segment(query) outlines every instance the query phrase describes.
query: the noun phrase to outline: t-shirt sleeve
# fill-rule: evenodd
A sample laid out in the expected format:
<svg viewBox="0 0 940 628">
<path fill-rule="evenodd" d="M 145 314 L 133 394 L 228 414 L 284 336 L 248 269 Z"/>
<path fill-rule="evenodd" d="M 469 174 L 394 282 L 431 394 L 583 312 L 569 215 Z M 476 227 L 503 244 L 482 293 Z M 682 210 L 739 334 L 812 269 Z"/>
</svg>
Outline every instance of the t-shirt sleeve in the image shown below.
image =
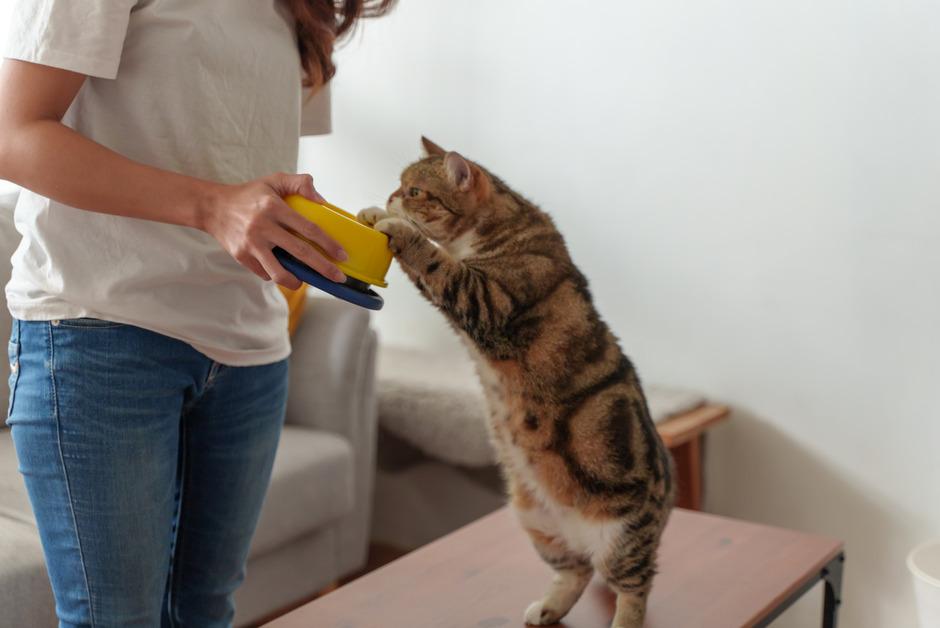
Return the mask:
<svg viewBox="0 0 940 628">
<path fill-rule="evenodd" d="M 46 65 L 100 78 L 114 79 L 117 75 L 131 12 L 138 0 L 15 0 L 8 32 L 7 44 L 3 51 L 4 57 Z"/>
<path fill-rule="evenodd" d="M 311 95 L 309 88 L 303 90 L 301 116 L 301 136 L 305 136 L 329 134 L 332 130 L 331 117 L 331 99 L 330 86 L 328 82 Z"/>
</svg>

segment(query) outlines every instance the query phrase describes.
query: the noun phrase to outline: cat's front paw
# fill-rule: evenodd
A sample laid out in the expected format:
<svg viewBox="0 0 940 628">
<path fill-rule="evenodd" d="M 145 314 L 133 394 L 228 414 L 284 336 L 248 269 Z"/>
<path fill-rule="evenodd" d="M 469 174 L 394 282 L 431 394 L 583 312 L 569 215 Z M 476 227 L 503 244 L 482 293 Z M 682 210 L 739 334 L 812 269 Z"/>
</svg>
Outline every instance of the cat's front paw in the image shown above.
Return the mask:
<svg viewBox="0 0 940 628">
<path fill-rule="evenodd" d="M 527 625 L 536 626 L 540 626 L 556 624 L 561 620 L 565 613 L 563 613 L 550 607 L 548 599 L 542 599 L 532 603 L 527 609 L 525 613 L 524 620 Z"/>
<path fill-rule="evenodd" d="M 378 207 L 373 206 L 362 210 L 357 214 L 358 221 L 373 228 L 380 220 L 388 217 L 388 213 L 384 210 Z"/>
<path fill-rule="evenodd" d="M 387 235 L 389 239 L 389 248 L 393 254 L 398 255 L 420 241 L 422 237 L 415 227 L 410 223 L 402 218 L 394 217 L 386 217 L 377 222 L 374 226 L 375 229 Z"/>
</svg>

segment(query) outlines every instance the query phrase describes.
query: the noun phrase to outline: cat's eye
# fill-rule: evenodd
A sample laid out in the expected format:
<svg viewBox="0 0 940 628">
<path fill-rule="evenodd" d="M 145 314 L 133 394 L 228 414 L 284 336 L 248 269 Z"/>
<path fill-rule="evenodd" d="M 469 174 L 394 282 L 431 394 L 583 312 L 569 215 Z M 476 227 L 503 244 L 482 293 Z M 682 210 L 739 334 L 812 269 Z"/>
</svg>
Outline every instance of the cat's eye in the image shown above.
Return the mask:
<svg viewBox="0 0 940 628">
<path fill-rule="evenodd" d="M 420 196 L 423 192 L 420 188 L 415 187 L 411 187 L 408 193 L 410 197 L 415 198 Z"/>
</svg>

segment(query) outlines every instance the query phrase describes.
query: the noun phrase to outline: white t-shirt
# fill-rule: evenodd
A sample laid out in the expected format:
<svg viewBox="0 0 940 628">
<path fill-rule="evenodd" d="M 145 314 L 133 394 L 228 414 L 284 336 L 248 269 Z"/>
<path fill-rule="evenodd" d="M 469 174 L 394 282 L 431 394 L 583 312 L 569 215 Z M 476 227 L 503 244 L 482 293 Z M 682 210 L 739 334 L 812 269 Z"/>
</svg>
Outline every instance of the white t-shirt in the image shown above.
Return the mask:
<svg viewBox="0 0 940 628">
<path fill-rule="evenodd" d="M 14 12 L 4 56 L 75 71 L 89 76 L 62 121 L 87 137 L 141 163 L 226 184 L 243 182 L 279 171 L 295 172 L 300 133 L 315 134 L 329 131 L 328 91 L 302 103 L 300 62 L 292 19 L 279 0 L 20 0 Z M 11 315 L 24 320 L 49 320 L 88 316 L 133 324 L 185 341 L 214 360 L 237 367 L 278 361 L 290 354 L 286 303 L 273 282 L 265 282 L 237 263 L 210 235 L 192 228 L 80 210 L 24 190 L 15 211 L 15 227 L 24 236 L 12 259 L 13 271 L 5 290 Z"/>
</svg>

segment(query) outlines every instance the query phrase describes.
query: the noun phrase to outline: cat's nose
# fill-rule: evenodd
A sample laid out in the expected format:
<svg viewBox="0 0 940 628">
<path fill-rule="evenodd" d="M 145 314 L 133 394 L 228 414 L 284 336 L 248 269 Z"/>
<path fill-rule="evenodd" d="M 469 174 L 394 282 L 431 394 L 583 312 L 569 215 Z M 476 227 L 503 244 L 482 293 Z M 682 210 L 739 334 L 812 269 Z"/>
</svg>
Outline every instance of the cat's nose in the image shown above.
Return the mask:
<svg viewBox="0 0 940 628">
<path fill-rule="evenodd" d="M 399 189 L 393 192 L 389 197 L 387 202 L 387 206 L 392 204 L 395 199 L 403 197 L 403 193 L 401 189 L 399 187 Z"/>
</svg>

